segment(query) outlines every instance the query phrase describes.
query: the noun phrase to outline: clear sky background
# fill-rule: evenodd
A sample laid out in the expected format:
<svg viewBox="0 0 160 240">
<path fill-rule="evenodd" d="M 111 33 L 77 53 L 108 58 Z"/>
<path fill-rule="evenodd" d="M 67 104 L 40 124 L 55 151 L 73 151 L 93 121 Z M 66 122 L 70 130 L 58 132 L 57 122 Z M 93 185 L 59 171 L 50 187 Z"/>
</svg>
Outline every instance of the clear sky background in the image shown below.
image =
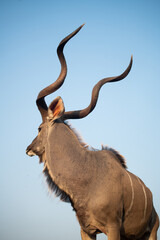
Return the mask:
<svg viewBox="0 0 160 240">
<path fill-rule="evenodd" d="M 85 22 L 86 24 L 83 28 L 65 47 L 65 54 L 68 66 L 68 73 L 65 83 L 61 89 L 47 98 L 48 104 L 59 94 L 63 99 L 67 110 L 74 110 L 83 108 L 89 105 L 92 87 L 102 78 L 121 74 L 128 65 L 132 54 L 134 59 L 132 70 L 125 80 L 103 86 L 96 109 L 85 119 L 71 121 L 72 125 L 78 130 L 88 144 L 96 148 L 101 148 L 101 144 L 106 144 L 116 149 L 126 158 L 129 171 L 139 176 L 152 191 L 156 210 L 160 216 L 160 76 L 160 2 L 155 0 L 136 0 L 132 1 L 124 0 L 119 1 L 113 0 L 83 0 L 79 1 L 35 0 L 0 0 L 0 43 L 1 125 L 0 144 L 1 148 L 0 187 L 1 191 L 0 198 L 0 240 L 45 240 L 80 239 L 80 227 L 71 206 L 54 198 L 54 194 L 49 194 L 42 172 L 43 166 L 38 164 L 38 157 L 30 158 L 25 154 L 25 150 L 37 133 L 37 128 L 41 122 L 41 118 L 35 103 L 36 98 L 40 90 L 56 80 L 60 71 L 60 65 L 56 53 L 56 48 L 62 39 Z M 97 239 L 107 239 L 104 235 L 100 234 Z"/>
</svg>

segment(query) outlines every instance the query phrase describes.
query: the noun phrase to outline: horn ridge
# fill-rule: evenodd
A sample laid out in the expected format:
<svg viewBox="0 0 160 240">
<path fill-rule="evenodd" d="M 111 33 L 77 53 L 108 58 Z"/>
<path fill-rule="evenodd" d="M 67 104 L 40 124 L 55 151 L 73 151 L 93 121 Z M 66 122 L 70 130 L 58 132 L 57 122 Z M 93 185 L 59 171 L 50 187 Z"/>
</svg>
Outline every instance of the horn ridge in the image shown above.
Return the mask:
<svg viewBox="0 0 160 240">
<path fill-rule="evenodd" d="M 47 115 L 47 110 L 48 108 L 44 98 L 48 95 L 54 92 L 60 88 L 64 82 L 65 79 L 67 74 L 67 66 L 64 54 L 63 55 L 63 50 L 66 43 L 73 37 L 77 34 L 84 25 L 84 24 L 82 25 L 66 37 L 62 40 L 58 46 L 57 50 L 57 54 L 61 65 L 61 70 L 59 76 L 56 81 L 47 87 L 40 91 L 40 92 L 38 95 L 36 102 L 38 108 L 41 114 L 43 120 L 44 122 Z"/>
<path fill-rule="evenodd" d="M 65 112 L 63 118 L 64 120 L 71 119 L 78 119 L 86 117 L 87 115 L 93 111 L 96 105 L 98 100 L 99 92 L 101 88 L 105 83 L 110 82 L 114 82 L 119 81 L 123 79 L 127 76 L 131 69 L 133 60 L 133 58 L 131 55 L 131 59 L 129 64 L 126 70 L 120 75 L 115 77 L 105 78 L 99 81 L 94 87 L 92 91 L 92 94 L 91 101 L 88 107 L 82 110 L 72 111 Z"/>
</svg>

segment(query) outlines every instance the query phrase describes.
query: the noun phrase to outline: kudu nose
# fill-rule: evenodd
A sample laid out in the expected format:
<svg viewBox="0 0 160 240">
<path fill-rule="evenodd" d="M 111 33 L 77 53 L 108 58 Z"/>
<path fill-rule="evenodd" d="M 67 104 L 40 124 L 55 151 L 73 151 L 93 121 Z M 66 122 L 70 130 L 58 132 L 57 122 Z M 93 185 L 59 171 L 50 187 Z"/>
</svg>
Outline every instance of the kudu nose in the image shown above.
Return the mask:
<svg viewBox="0 0 160 240">
<path fill-rule="evenodd" d="M 26 150 L 26 154 L 28 155 L 28 152 L 31 150 L 29 146 L 28 146 Z"/>
<path fill-rule="evenodd" d="M 29 156 L 34 156 L 35 154 L 32 150 L 30 146 L 31 145 L 29 145 L 26 150 L 26 154 Z"/>
</svg>

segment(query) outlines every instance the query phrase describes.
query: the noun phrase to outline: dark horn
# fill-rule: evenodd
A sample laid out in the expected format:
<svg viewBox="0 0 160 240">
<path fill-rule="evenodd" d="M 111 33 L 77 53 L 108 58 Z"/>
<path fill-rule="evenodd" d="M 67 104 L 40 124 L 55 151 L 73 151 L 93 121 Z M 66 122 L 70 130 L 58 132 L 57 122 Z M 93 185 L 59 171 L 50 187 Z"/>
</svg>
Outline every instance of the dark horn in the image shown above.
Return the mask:
<svg viewBox="0 0 160 240">
<path fill-rule="evenodd" d="M 114 82 L 119 81 L 123 79 L 127 76 L 131 69 L 133 60 L 131 55 L 131 59 L 129 65 L 125 71 L 120 75 L 115 77 L 105 78 L 99 81 L 94 87 L 92 91 L 92 94 L 91 101 L 88 107 L 82 110 L 74 111 L 65 112 L 63 118 L 64 120 L 69 119 L 78 119 L 86 117 L 88 114 L 92 112 L 96 105 L 98 99 L 99 93 L 100 90 L 103 85 L 108 82 Z"/>
<path fill-rule="evenodd" d="M 59 76 L 57 80 L 53 83 L 47 87 L 40 91 L 40 92 L 38 95 L 36 102 L 38 108 L 41 114 L 43 121 L 44 122 L 47 115 L 47 110 L 48 108 L 44 98 L 48 95 L 54 92 L 60 88 L 64 82 L 67 72 L 67 66 L 65 58 L 63 53 L 63 49 L 65 45 L 71 38 L 77 34 L 84 25 L 85 24 L 83 24 L 69 35 L 62 40 L 59 45 L 57 49 L 57 53 L 61 66 L 61 71 Z"/>
</svg>

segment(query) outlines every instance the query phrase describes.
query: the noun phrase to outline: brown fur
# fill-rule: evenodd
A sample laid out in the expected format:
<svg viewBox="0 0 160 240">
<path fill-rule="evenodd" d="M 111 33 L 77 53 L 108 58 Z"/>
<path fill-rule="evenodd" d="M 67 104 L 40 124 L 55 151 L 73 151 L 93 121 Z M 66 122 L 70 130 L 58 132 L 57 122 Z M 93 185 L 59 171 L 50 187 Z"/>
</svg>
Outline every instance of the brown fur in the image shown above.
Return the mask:
<svg viewBox="0 0 160 240">
<path fill-rule="evenodd" d="M 49 188 L 53 193 L 54 191 L 55 196 L 60 198 L 61 201 L 73 204 L 68 194 L 58 187 L 51 177 L 48 170 L 47 166 L 46 165 L 43 171 L 45 178 Z M 64 123 L 73 131 L 73 132 L 76 136 L 79 142 L 82 146 L 90 151 L 99 151 L 101 150 L 97 150 L 92 147 L 87 145 L 82 139 L 82 138 L 78 132 L 67 122 Z M 127 168 L 126 163 L 126 162 L 123 156 L 119 154 L 119 152 L 112 148 L 107 147 L 109 146 L 103 146 L 102 144 L 102 150 L 107 150 L 112 152 L 117 158 L 117 159 L 122 166 L 126 169 Z"/>
<path fill-rule="evenodd" d="M 66 120 L 65 123 L 72 131 L 73 131 L 77 138 L 79 142 L 82 146 L 83 147 L 89 150 L 90 151 L 101 151 L 97 149 L 96 149 L 84 142 L 82 138 L 76 129 L 72 127 L 72 125 L 67 122 Z M 105 150 L 110 151 L 116 156 L 116 160 L 118 160 L 121 165 L 126 169 L 127 169 L 126 161 L 124 157 L 116 150 L 110 147 L 102 145 L 102 150 Z"/>
</svg>

